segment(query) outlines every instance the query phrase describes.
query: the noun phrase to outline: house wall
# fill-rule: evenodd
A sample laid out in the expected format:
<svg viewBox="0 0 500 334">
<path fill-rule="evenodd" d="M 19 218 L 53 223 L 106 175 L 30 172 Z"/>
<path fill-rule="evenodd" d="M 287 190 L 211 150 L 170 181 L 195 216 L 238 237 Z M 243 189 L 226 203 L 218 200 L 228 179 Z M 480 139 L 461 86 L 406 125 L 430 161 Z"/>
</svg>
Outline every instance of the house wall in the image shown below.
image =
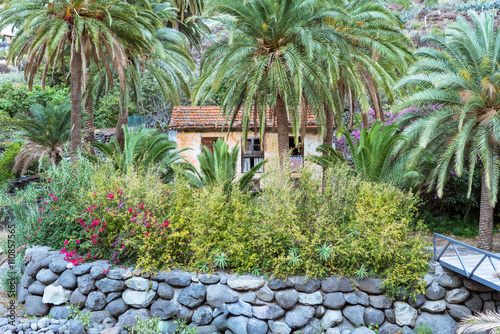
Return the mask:
<svg viewBox="0 0 500 334">
<path fill-rule="evenodd" d="M 202 144 L 202 137 L 223 137 L 232 149 L 236 145 L 240 145 L 240 159 L 238 159 L 237 172 L 241 173 L 241 157 L 242 151 L 241 147 L 242 133 L 238 131 L 231 132 L 227 138 L 227 133 L 215 132 L 192 132 L 170 131 L 169 136 L 171 140 L 176 141 L 178 149 L 190 148 L 191 149 L 180 154 L 184 157 L 197 168 L 199 168 L 197 157 L 201 152 Z M 278 159 L 278 142 L 277 133 L 266 133 L 264 146 L 265 154 L 265 159 Z M 315 132 L 308 132 L 306 135 L 304 145 L 304 156 L 306 157 L 311 154 L 316 154 L 316 148 L 322 144 L 322 140 L 319 134 Z M 249 137 L 251 137 L 251 133 L 249 133 Z M 322 169 L 318 168 L 318 172 Z M 291 137 L 294 134 L 290 133 Z"/>
</svg>

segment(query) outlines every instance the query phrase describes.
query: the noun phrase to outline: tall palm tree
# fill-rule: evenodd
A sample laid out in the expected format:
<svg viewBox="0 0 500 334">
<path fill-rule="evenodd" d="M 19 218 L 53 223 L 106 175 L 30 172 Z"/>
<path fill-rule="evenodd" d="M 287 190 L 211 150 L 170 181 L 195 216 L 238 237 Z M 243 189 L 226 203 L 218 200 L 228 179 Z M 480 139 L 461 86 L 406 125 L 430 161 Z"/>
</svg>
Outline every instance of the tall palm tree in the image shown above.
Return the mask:
<svg viewBox="0 0 500 334">
<path fill-rule="evenodd" d="M 497 198 L 500 169 L 500 30 L 495 31 L 494 22 L 494 13 L 482 13 L 468 12 L 471 22 L 460 16 L 455 23 L 448 25 L 444 36 L 432 36 L 425 38 L 440 48 L 421 48 L 414 54 L 421 59 L 411 68 L 411 74 L 400 82 L 396 88 L 415 88 L 419 89 L 396 107 L 399 111 L 408 107 L 423 107 L 420 111 L 411 112 L 401 117 L 401 125 L 408 127 L 403 131 L 410 143 L 415 143 L 414 149 L 416 157 L 430 149 L 436 156 L 436 166 L 430 176 L 431 185 L 435 181 L 439 197 L 443 195 L 443 190 L 452 166 L 458 175 L 462 175 L 466 163 L 469 168 L 469 196 L 474 172 L 480 168 L 482 176 L 479 228 L 479 247 L 491 251 L 492 243 L 493 211 Z M 428 105 L 440 106 L 429 111 Z"/>
<path fill-rule="evenodd" d="M 147 49 L 151 46 L 147 31 L 153 33 L 155 25 L 159 25 L 161 20 L 151 11 L 144 8 L 135 7 L 122 0 L 113 1 L 105 0 L 4 0 L 5 6 L 0 15 L 0 26 L 14 25 L 19 29 L 14 38 L 9 50 L 8 60 L 19 64 L 26 55 L 28 60 L 25 73 L 31 86 L 44 61 L 45 65 L 42 77 L 42 86 L 44 86 L 48 70 L 60 63 L 64 67 L 64 49 L 70 46 L 71 96 L 72 107 L 71 120 L 71 151 L 77 150 L 81 144 L 82 86 L 85 90 L 85 73 L 87 62 L 90 58 L 104 66 L 109 76 L 113 67 L 124 86 L 124 70 L 127 65 L 125 47 L 135 49 L 137 53 Z"/>
<path fill-rule="evenodd" d="M 300 107 L 306 104 L 317 114 L 323 135 L 325 128 L 323 107 L 325 103 L 331 109 L 335 108 L 331 90 L 338 68 L 337 60 L 338 54 L 346 50 L 343 33 L 335 27 L 325 24 L 327 18 L 342 20 L 346 18 L 342 11 L 318 5 L 318 1 L 304 0 L 213 0 L 207 4 L 207 12 L 228 15 L 232 18 L 230 36 L 211 46 L 205 53 L 201 63 L 201 74 L 193 94 L 193 103 L 203 102 L 212 94 L 218 92 L 221 98 L 224 115 L 231 123 L 241 106 L 242 107 L 243 139 L 245 143 L 253 108 L 259 114 L 260 136 L 264 137 L 267 116 L 266 109 L 270 105 L 276 122 L 280 163 L 284 164 L 285 154 L 289 149 L 289 120 L 298 145 L 301 120 L 301 111 L 305 113 L 305 108 Z M 219 89 L 224 83 L 224 90 Z"/>
</svg>

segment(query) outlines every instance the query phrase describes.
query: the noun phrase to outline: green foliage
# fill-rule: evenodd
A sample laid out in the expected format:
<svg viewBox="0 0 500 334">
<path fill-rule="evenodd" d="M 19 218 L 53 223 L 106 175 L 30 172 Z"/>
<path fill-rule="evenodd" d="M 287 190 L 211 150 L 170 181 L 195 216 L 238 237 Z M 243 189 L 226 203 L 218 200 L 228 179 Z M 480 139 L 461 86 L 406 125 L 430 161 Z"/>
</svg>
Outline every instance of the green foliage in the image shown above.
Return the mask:
<svg viewBox="0 0 500 334">
<path fill-rule="evenodd" d="M 96 128 L 100 129 L 114 127 L 117 123 L 119 112 L 119 91 L 116 89 L 111 92 L 103 96 L 99 101 L 98 108 L 94 112 L 94 123 Z M 129 103 L 130 112 L 133 113 L 133 105 Z"/>
<path fill-rule="evenodd" d="M 428 230 L 433 232 L 447 235 L 451 234 L 457 236 L 469 238 L 473 238 L 477 237 L 479 228 L 477 219 L 469 216 L 465 219 L 460 215 L 458 214 L 451 216 L 444 214 L 439 215 L 439 212 L 424 210 L 421 215 L 422 222 L 428 229 Z"/>
<path fill-rule="evenodd" d="M 145 319 L 140 318 L 142 317 L 137 317 L 136 320 L 137 324 L 132 326 L 124 326 L 125 329 L 134 334 L 157 334 L 158 332 L 158 328 L 160 321 L 161 323 L 161 318 L 157 315 L 152 316 L 154 317 L 149 317 Z"/>
<path fill-rule="evenodd" d="M 197 334 L 198 332 L 198 330 L 196 326 L 192 327 L 190 327 L 187 325 L 185 320 L 181 319 L 176 319 L 174 320 L 173 321 L 176 326 L 177 326 L 175 331 L 174 334 Z"/>
<path fill-rule="evenodd" d="M 0 183 L 6 181 L 7 179 L 11 179 L 16 176 L 11 172 L 14 166 L 15 158 L 23 146 L 24 142 L 12 142 L 7 144 L 4 148 L 5 149 L 0 155 Z"/>
<path fill-rule="evenodd" d="M 421 323 L 422 324 L 417 325 L 415 329 L 415 333 L 418 334 L 433 334 L 433 332 L 429 325 Z"/>
<path fill-rule="evenodd" d="M 82 323 L 83 324 L 85 329 L 89 328 L 90 323 L 91 315 L 90 311 L 86 310 L 80 310 L 79 306 L 77 305 L 69 304 L 69 303 L 65 305 L 69 310 L 69 317 L 70 319 L 74 319 Z"/>
</svg>

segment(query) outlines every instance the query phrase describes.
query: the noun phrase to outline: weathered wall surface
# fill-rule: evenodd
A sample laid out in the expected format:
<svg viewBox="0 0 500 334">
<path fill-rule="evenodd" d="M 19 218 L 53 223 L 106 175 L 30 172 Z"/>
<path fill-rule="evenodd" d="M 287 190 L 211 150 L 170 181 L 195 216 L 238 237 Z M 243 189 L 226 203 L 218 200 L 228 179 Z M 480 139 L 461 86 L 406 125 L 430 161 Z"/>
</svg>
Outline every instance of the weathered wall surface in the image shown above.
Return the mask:
<svg viewBox="0 0 500 334">
<path fill-rule="evenodd" d="M 198 333 L 316 333 L 368 334 L 373 332 L 355 327 L 377 323 L 380 334 L 392 334 L 401 330 L 405 333 L 411 333 L 420 323 L 426 323 L 432 328 L 434 334 L 454 333 L 460 319 L 477 311 L 496 310 L 500 305 L 500 294 L 484 286 L 446 271 L 439 265 L 431 265 L 431 273 L 425 276 L 427 292 L 415 301 L 391 300 L 384 295 L 380 279 L 370 278 L 359 280 L 333 276 L 320 280 L 308 279 L 304 277 L 291 277 L 285 280 L 266 279 L 259 277 L 230 275 L 222 272 L 208 275 L 178 271 L 162 272 L 156 274 L 142 273 L 138 270 L 117 268 L 113 269 L 105 262 L 99 261 L 74 267 L 63 260 L 60 254 L 40 249 L 28 251 L 25 261 L 27 265 L 19 287 L 19 301 L 25 304 L 26 313 L 43 316 L 50 313 L 55 319 L 67 317 L 66 302 L 77 304 L 90 313 L 93 322 L 104 322 L 120 330 L 123 325 L 132 324 L 137 316 L 144 317 L 155 314 L 161 317 L 163 333 L 173 332 L 172 318 L 187 318 L 188 322 L 199 327 Z"/>
</svg>

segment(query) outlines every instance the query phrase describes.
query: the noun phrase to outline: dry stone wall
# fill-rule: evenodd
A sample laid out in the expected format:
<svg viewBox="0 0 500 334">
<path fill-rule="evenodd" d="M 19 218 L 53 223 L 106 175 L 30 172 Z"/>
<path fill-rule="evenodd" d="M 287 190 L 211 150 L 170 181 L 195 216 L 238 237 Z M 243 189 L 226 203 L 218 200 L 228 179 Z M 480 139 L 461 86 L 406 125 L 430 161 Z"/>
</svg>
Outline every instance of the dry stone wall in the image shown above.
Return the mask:
<svg viewBox="0 0 500 334">
<path fill-rule="evenodd" d="M 134 324 L 137 317 L 159 316 L 162 320 L 161 329 L 163 333 L 172 333 L 175 328 L 172 318 L 185 318 L 190 325 L 198 327 L 198 333 L 250 334 L 255 333 L 287 333 L 368 334 L 374 332 L 361 326 L 378 325 L 379 334 L 412 333 L 419 324 L 428 324 L 435 334 L 455 333 L 459 319 L 477 311 L 496 310 L 500 305 L 500 294 L 484 286 L 444 270 L 440 265 L 431 264 L 429 274 L 425 276 L 427 291 L 415 301 L 403 300 L 400 295 L 396 300 L 387 299 L 381 286 L 382 280 L 374 278 L 359 280 L 334 276 L 319 280 L 302 277 L 291 277 L 287 279 L 267 279 L 245 275 L 234 275 L 221 272 L 210 275 L 185 272 L 178 270 L 153 274 L 125 268 L 112 268 L 108 263 L 101 261 L 75 266 L 66 262 L 58 252 L 52 252 L 40 247 L 28 251 L 25 260 L 26 268 L 19 286 L 19 302 L 24 303 L 26 313 L 41 317 L 49 315 L 55 321 L 68 318 L 67 303 L 78 305 L 85 312 L 89 311 L 94 324 L 87 333 L 126 333 L 122 326 Z M 60 320 L 58 333 L 72 333 L 67 322 Z M 19 326 L 10 326 L 11 333 L 19 333 Z M 22 333 L 36 333 L 28 328 Z"/>
</svg>

